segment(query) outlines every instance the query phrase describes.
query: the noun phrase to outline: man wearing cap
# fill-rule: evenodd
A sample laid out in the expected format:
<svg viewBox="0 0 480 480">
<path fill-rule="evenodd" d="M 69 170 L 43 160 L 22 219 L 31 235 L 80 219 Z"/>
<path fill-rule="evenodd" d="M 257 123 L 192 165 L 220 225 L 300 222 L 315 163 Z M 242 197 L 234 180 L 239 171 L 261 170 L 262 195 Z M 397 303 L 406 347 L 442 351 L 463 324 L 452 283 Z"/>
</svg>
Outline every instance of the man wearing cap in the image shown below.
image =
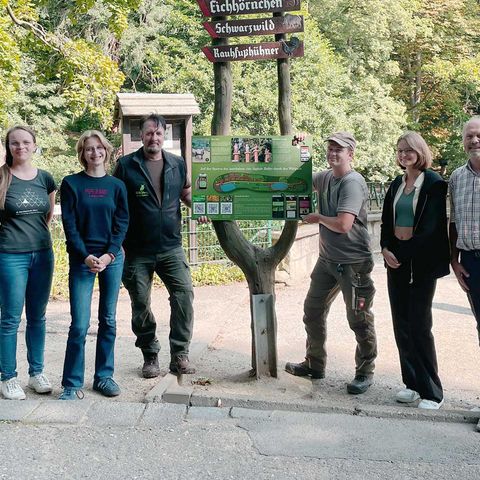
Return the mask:
<svg viewBox="0 0 480 480">
<path fill-rule="evenodd" d="M 319 212 L 306 215 L 303 219 L 305 223 L 318 223 L 320 231 L 319 257 L 311 276 L 311 283 L 304 305 L 304 322 L 307 335 L 306 357 L 302 363 L 286 363 L 286 371 L 294 375 L 315 378 L 324 378 L 327 357 L 326 346 L 326 320 L 332 302 L 341 290 L 346 307 L 346 314 L 350 327 L 355 334 L 357 344 L 355 354 L 355 377 L 347 386 L 348 393 L 355 394 L 365 393 L 373 382 L 374 362 L 377 355 L 377 348 L 373 314 L 371 308 L 375 290 L 370 274 L 373 267 L 373 260 L 370 248 L 370 239 L 367 229 L 367 210 L 368 190 L 364 178 L 352 169 L 351 163 L 353 159 L 356 142 L 352 134 L 348 132 L 336 132 L 327 139 L 327 160 L 331 169 L 313 175 L 313 185 L 319 196 Z"/>
<path fill-rule="evenodd" d="M 449 226 L 452 268 L 462 289 L 466 292 L 477 323 L 477 330 L 480 338 L 480 116 L 475 116 L 465 123 L 463 130 L 463 141 L 464 149 L 468 157 L 467 163 L 463 166 L 456 169 L 451 175 L 449 184 L 450 192 L 450 226 Z"/>
</svg>

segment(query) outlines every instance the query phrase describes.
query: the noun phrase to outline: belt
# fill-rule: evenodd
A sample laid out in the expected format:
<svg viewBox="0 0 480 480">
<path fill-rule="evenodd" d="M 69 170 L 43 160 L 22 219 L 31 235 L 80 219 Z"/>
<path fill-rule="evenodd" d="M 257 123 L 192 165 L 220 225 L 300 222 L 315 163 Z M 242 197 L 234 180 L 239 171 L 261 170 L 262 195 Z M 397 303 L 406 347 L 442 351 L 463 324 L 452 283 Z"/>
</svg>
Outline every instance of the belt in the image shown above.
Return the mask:
<svg viewBox="0 0 480 480">
<path fill-rule="evenodd" d="M 475 257 L 476 258 L 480 258 L 480 250 L 461 250 L 461 252 L 465 254 L 469 254 Z"/>
</svg>

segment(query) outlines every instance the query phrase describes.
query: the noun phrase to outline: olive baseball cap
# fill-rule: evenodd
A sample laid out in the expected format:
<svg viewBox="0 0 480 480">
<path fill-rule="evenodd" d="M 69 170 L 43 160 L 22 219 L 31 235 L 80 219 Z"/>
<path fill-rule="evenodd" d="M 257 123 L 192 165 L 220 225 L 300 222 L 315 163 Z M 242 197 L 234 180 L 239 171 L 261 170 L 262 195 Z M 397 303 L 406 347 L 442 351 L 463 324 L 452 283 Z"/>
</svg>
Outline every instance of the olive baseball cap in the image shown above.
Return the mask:
<svg viewBox="0 0 480 480">
<path fill-rule="evenodd" d="M 342 131 L 331 134 L 325 141 L 326 142 L 330 141 L 334 142 L 343 147 L 349 148 L 354 151 L 356 146 L 356 141 L 354 137 L 351 133 Z"/>
</svg>

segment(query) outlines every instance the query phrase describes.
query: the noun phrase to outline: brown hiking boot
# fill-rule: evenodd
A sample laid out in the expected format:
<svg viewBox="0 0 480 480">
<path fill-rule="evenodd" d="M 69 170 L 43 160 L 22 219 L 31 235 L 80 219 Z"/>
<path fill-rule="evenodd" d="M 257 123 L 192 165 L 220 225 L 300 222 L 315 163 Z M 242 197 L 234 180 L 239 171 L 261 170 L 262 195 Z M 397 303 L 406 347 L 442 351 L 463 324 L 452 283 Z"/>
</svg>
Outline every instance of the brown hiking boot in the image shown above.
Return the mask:
<svg viewBox="0 0 480 480">
<path fill-rule="evenodd" d="M 195 368 L 191 366 L 187 355 L 175 355 L 177 356 L 172 356 L 169 368 L 172 373 L 185 374 L 193 374 L 196 372 Z"/>
<path fill-rule="evenodd" d="M 142 370 L 142 374 L 144 378 L 154 378 L 160 376 L 160 370 L 158 360 L 158 353 L 143 353 L 144 358 L 144 362 Z"/>
</svg>

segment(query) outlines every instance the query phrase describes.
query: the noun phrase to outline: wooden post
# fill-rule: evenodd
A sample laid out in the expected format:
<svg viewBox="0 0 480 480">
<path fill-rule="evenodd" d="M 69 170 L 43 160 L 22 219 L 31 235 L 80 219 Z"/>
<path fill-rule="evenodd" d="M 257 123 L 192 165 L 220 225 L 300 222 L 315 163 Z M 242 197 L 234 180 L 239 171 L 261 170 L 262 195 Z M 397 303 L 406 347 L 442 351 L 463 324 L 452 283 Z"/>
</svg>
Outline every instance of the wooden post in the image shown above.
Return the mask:
<svg viewBox="0 0 480 480">
<path fill-rule="evenodd" d="M 217 62 L 213 64 L 214 72 L 214 88 L 215 98 L 214 109 L 211 127 L 211 131 L 212 135 L 229 135 L 231 126 L 232 87 L 232 75 L 230 62 Z M 228 38 L 219 38 L 211 40 L 213 45 L 228 45 Z M 225 20 L 225 17 L 218 17 L 213 20 Z"/>
<path fill-rule="evenodd" d="M 290 71 L 289 58 L 285 59 L 277 59 L 278 94 L 278 107 L 279 123 L 281 135 L 292 135 L 291 102 L 291 92 Z M 286 41 L 286 34 L 275 34 L 275 41 Z M 272 14 L 275 17 L 283 16 L 282 12 Z"/>
</svg>

